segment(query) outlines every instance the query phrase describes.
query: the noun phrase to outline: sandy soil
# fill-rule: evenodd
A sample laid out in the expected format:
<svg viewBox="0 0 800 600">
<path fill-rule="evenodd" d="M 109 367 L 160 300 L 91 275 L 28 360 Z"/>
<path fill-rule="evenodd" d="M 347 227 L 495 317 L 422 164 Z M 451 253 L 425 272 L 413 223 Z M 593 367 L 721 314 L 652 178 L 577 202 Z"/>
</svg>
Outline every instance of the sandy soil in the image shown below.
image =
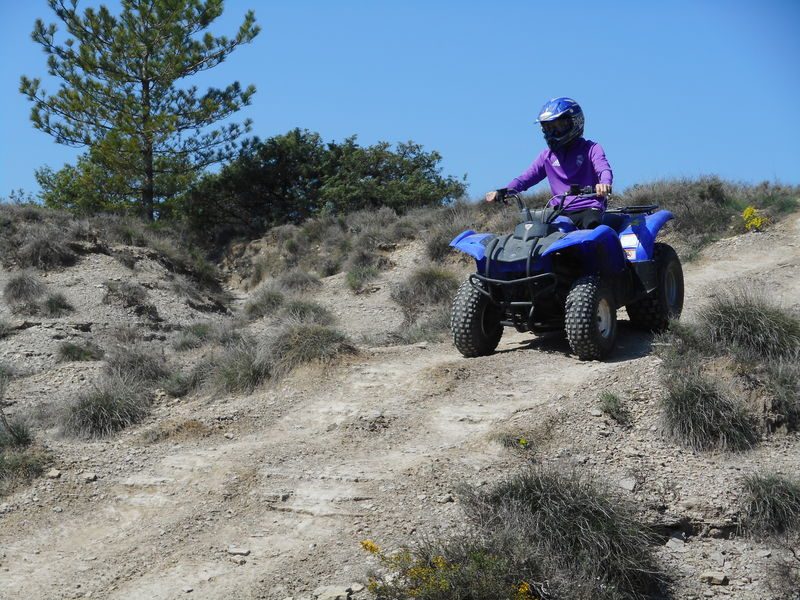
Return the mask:
<svg viewBox="0 0 800 600">
<path fill-rule="evenodd" d="M 0 501 L 0 598 L 332 598 L 362 587 L 375 560 L 360 549 L 358 541 L 369 538 L 390 549 L 453 531 L 463 519 L 456 492 L 461 483 L 484 487 L 520 469 L 531 458 L 504 447 L 496 438 L 502 432 L 525 433 L 541 441 L 535 452 L 537 461 L 591 470 L 638 502 L 646 518 L 668 520 L 688 516 L 697 527 L 684 541 L 658 549 L 664 563 L 676 572 L 676 598 L 769 598 L 767 565 L 778 558 L 781 550 L 728 536 L 739 478 L 764 464 L 789 474 L 798 470 L 800 441 L 797 436 L 774 436 L 752 451 L 741 455 L 692 454 L 658 436 L 656 358 L 651 355 L 651 338 L 621 324 L 619 350 L 608 362 L 578 362 L 561 339 L 543 340 L 507 330 L 496 355 L 464 360 L 449 343 L 368 348 L 332 368 L 308 367 L 246 396 L 169 398 L 162 394 L 147 422 L 106 441 L 84 442 L 60 438 L 53 429 L 40 433 L 60 476 L 40 479 Z M 105 279 L 130 275 L 109 257 L 93 255 L 72 269 L 46 276 L 47 284 L 73 295 L 78 311 L 69 318 L 44 321 L 0 342 L 0 359 L 24 368 L 9 390 L 10 412 L 26 410 L 90 382 L 98 366 L 55 363 L 57 342 L 89 335 L 75 325 L 88 322 L 98 338 L 131 316 L 102 304 L 98 286 Z M 717 242 L 686 267 L 686 318 L 710 296 L 734 285 L 758 286 L 796 308 L 800 299 L 800 219 L 792 218 L 769 231 Z M 408 246 L 396 255 L 394 270 L 377 282 L 371 293 L 353 296 L 339 275 L 328 279 L 316 299 L 333 310 L 355 339 L 397 327 L 403 318 L 388 296 L 390 285 L 417 264 L 418 250 Z M 634 426 L 626 429 L 591 413 L 599 390 L 616 390 L 632 404 Z M 165 421 L 177 423 L 194 418 L 208 426 L 208 434 L 174 438 L 147 444 L 143 435 Z M 209 318 L 165 296 L 156 303 L 168 323 L 180 324 Z M 731 577 L 727 587 L 702 584 L 698 575 L 708 569 L 722 570 Z M 164 274 L 139 270 L 136 277 L 158 289 Z M 167 341 L 170 333 L 162 327 L 151 332 Z M 10 274 L 0 271 L 0 287 Z M 349 595 L 366 598 L 364 590 Z"/>
</svg>

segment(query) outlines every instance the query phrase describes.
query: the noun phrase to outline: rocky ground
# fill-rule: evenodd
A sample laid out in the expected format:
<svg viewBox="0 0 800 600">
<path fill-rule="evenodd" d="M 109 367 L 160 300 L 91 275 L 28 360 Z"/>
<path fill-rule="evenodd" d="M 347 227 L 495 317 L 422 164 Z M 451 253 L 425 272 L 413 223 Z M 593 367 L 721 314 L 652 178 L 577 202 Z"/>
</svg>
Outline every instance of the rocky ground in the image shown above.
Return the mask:
<svg viewBox="0 0 800 600">
<path fill-rule="evenodd" d="M 657 556 L 674 578 L 674 598 L 728 597 L 749 600 L 771 598 L 772 569 L 788 550 L 737 536 L 737 495 L 742 476 L 764 468 L 793 475 L 800 465 L 800 435 L 776 433 L 745 453 L 693 453 L 661 436 L 657 404 L 659 359 L 652 354 L 652 338 L 621 325 L 619 349 L 607 362 L 578 362 L 561 339 L 539 339 L 507 330 L 496 355 L 464 360 L 449 343 L 422 343 L 410 346 L 370 347 L 368 341 L 402 324 L 402 312 L 389 298 L 390 286 L 419 264 L 420 248 L 412 243 L 393 253 L 393 266 L 365 294 L 353 295 L 340 274 L 326 279 L 314 298 L 339 316 L 339 326 L 360 343 L 360 352 L 331 367 L 308 366 L 246 395 L 193 394 L 176 400 L 161 392 L 147 421 L 106 440 L 83 441 L 62 437 L 46 416 L 94 380 L 102 366 L 97 362 L 56 362 L 56 347 L 65 340 L 92 340 L 102 346 L 114 343 L 120 327 L 134 326 L 176 367 L 197 360 L 203 349 L 177 354 L 170 345 L 180 327 L 199 321 L 231 321 L 234 316 L 205 310 L 213 303 L 187 299 L 159 264 L 143 256 L 132 271 L 109 255 L 88 254 L 74 267 L 42 275 L 49 289 L 63 292 L 77 310 L 64 318 L 18 318 L 2 305 L 0 316 L 16 328 L 13 335 L 0 340 L 0 360 L 17 371 L 6 395 L 6 413 L 42 413 L 36 441 L 52 456 L 46 475 L 0 500 L 0 598 L 224 598 L 307 599 L 366 598 L 366 572 L 377 565 L 358 543 L 369 538 L 390 549 L 451 533 L 463 520 L 457 492 L 460 485 L 489 486 L 533 461 L 596 474 L 639 506 L 643 520 L 658 525 L 664 536 Z M 721 240 L 686 266 L 686 319 L 710 296 L 735 284 L 758 286 L 797 309 L 800 296 L 800 220 L 795 216 L 762 233 Z M 104 303 L 105 281 L 134 279 L 144 286 L 162 321 L 143 320 L 122 306 Z M 633 419 L 624 428 L 597 408 L 599 392 L 613 391 L 629 405 Z M 502 442 L 518 437 L 531 441 L 523 450 Z M 12 273 L 0 270 L 0 289 Z M 246 293 L 232 290 L 241 303 Z"/>
</svg>

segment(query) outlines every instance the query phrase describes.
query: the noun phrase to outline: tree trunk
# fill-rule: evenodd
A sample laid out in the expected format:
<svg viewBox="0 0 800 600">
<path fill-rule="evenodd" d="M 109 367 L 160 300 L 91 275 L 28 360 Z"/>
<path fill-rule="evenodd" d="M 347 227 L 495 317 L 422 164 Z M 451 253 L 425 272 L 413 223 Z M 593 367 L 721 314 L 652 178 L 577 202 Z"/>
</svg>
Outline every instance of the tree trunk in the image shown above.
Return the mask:
<svg viewBox="0 0 800 600">
<path fill-rule="evenodd" d="M 145 220 L 150 222 L 154 221 L 154 177 L 152 136 L 149 130 L 149 120 L 151 103 L 150 92 L 150 81 L 145 79 L 142 83 L 142 97 L 143 111 L 142 122 L 143 144 L 142 152 L 144 172 L 144 184 L 142 189 L 141 202 L 142 215 Z"/>
</svg>

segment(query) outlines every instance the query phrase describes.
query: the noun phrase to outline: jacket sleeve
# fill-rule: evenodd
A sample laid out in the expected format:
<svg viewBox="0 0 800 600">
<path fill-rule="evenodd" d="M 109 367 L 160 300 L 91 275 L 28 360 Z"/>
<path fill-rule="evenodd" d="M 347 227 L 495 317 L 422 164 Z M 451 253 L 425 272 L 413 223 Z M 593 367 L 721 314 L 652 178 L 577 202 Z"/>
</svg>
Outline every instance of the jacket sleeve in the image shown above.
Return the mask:
<svg viewBox="0 0 800 600">
<path fill-rule="evenodd" d="M 517 177 L 512 180 L 505 188 L 515 192 L 522 192 L 533 186 L 546 178 L 545 163 L 545 157 L 546 151 L 542 151 L 536 159 L 527 170 Z"/>
<path fill-rule="evenodd" d="M 591 160 L 598 178 L 599 183 L 611 185 L 613 182 L 613 173 L 610 165 L 600 144 L 594 143 L 589 153 L 590 160 Z"/>
</svg>

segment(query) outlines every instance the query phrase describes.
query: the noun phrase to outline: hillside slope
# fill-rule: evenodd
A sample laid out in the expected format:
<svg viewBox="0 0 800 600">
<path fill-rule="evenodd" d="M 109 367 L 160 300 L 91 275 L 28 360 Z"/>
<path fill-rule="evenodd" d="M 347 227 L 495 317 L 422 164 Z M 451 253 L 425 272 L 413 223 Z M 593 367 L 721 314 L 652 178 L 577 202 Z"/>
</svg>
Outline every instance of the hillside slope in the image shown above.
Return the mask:
<svg viewBox="0 0 800 600">
<path fill-rule="evenodd" d="M 608 362 L 578 362 L 562 339 L 538 339 L 507 330 L 495 355 L 466 361 L 447 342 L 367 348 L 331 367 L 306 366 L 249 394 L 196 394 L 177 399 L 160 392 L 152 413 L 142 424 L 97 442 L 61 438 L 47 418 L 37 436 L 51 454 L 54 472 L 0 500 L 0 598 L 295 598 L 346 598 L 365 598 L 366 571 L 376 563 L 358 544 L 369 538 L 390 549 L 457 530 L 463 521 L 457 493 L 459 485 L 487 486 L 533 461 L 596 474 L 636 502 L 646 520 L 685 537 L 659 548 L 658 555 L 675 577 L 676 599 L 718 595 L 755 600 L 769 597 L 767 567 L 782 551 L 735 536 L 736 485 L 743 475 L 765 464 L 785 474 L 800 471 L 800 438 L 795 434 L 769 437 L 753 450 L 738 454 L 696 454 L 660 437 L 657 410 L 659 360 L 651 354 L 651 337 L 628 328 L 622 322 L 619 349 Z M 145 257 L 134 273 L 105 255 L 89 255 L 73 267 L 43 277 L 48 286 L 63 290 L 77 310 L 70 316 L 21 320 L 2 307 L 0 316 L 18 329 L 0 342 L 0 360 L 19 368 L 6 396 L 9 414 L 37 409 L 90 382 L 101 364 L 56 362 L 57 343 L 94 334 L 101 343 L 120 325 L 142 327 L 145 322 L 129 309 L 103 304 L 103 281 L 134 279 L 146 287 L 163 321 L 147 323 L 147 342 L 158 345 L 170 365 L 182 364 L 203 351 L 177 355 L 169 344 L 177 327 L 201 320 L 231 321 L 231 315 L 198 311 L 163 283 L 168 276 Z M 766 232 L 721 240 L 686 266 L 686 318 L 717 291 L 745 281 L 798 308 L 800 294 L 800 220 L 795 215 Z M 393 269 L 382 274 L 368 294 L 352 295 L 340 274 L 326 279 L 314 299 L 339 316 L 339 326 L 357 340 L 401 326 L 402 314 L 388 297 L 389 286 L 418 264 L 419 249 L 412 244 L 397 250 Z M 630 400 L 633 424 L 625 429 L 595 411 L 599 391 L 615 391 Z M 198 428 L 154 441 L 147 433 L 193 420 Z M 699 578 L 707 570 L 724 571 L 731 583 L 712 587 Z M 521 436 L 534 442 L 530 452 L 508 449 L 501 441 Z M 11 274 L 0 270 L 0 288 Z M 259 322 L 246 326 L 258 333 Z"/>
</svg>

